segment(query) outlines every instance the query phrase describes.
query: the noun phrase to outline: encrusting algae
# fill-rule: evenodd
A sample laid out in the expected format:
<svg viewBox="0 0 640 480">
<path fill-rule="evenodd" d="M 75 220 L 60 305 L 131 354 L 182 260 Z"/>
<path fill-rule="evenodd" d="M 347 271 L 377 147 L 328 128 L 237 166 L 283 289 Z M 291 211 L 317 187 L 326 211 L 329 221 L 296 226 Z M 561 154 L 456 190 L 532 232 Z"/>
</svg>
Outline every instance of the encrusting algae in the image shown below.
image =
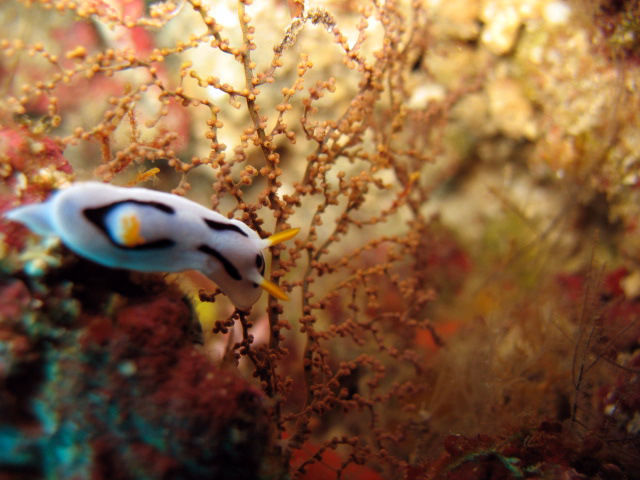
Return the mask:
<svg viewBox="0 0 640 480">
<path fill-rule="evenodd" d="M 638 479 L 640 470 L 639 295 L 638 169 L 640 112 L 637 2 L 630 0 L 432 0 L 98 1 L 7 0 L 0 5 L 0 370 L 0 474 L 3 478 L 224 479 Z M 65 230 L 41 237 L 11 219 L 10 211 L 25 205 L 52 205 L 57 192 L 84 191 L 83 202 L 93 202 L 99 189 L 130 195 L 72 217 Z M 127 262 L 99 262 L 98 237 L 118 257 L 126 250 Z M 180 272 L 180 258 L 189 258 L 206 276 Z M 252 295 L 254 285 L 236 289 L 239 277 L 264 286 L 269 295 Z M 204 212 L 188 221 L 170 223 L 177 216 Z M 88 238 L 80 252 L 68 238 Z M 261 246 L 258 253 L 243 243 L 246 236 Z M 203 257 L 218 269 L 202 268 Z"/>
</svg>

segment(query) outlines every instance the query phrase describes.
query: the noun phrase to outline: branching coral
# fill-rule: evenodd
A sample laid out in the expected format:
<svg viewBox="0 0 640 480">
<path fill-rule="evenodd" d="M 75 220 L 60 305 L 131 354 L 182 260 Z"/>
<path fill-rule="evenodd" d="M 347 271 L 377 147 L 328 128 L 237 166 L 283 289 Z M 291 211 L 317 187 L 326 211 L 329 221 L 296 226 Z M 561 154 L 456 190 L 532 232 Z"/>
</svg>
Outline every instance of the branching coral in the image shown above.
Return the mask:
<svg viewBox="0 0 640 480">
<path fill-rule="evenodd" d="M 387 450 L 397 435 L 382 429 L 381 408 L 398 398 L 408 398 L 415 389 L 403 380 L 387 380 L 385 363 L 374 352 L 421 369 L 418 355 L 395 344 L 380 330 L 394 324 L 392 339 L 411 338 L 414 330 L 425 323 L 424 310 L 434 295 L 423 272 L 411 262 L 429 226 L 417 211 L 424 194 L 416 193 L 421 165 L 433 156 L 425 135 L 409 135 L 405 124 L 415 131 L 432 129 L 442 110 L 424 113 L 406 107 L 409 69 L 424 47 L 425 10 L 418 2 L 408 7 L 390 2 L 360 8 L 352 39 L 343 34 L 331 13 L 322 9 L 299 9 L 270 53 L 256 44 L 258 32 L 245 2 L 237 2 L 237 31 L 225 29 L 209 7 L 195 0 L 131 13 L 131 5 L 116 6 L 99 3 L 42 3 L 8 6 L 7 13 L 57 11 L 50 33 L 55 36 L 56 23 L 88 37 L 82 46 L 67 43 L 69 36 L 57 43 L 19 37 L 1 43 L 6 65 L 17 72 L 2 106 L 7 122 L 10 114 L 32 119 L 24 128 L 54 129 L 57 141 L 78 168 L 96 167 L 94 174 L 105 180 L 126 183 L 131 177 L 131 166 L 143 163 L 166 183 L 171 168 L 179 175 L 172 191 L 185 195 L 194 181 L 213 176 L 212 208 L 226 208 L 264 236 L 288 227 L 292 221 L 305 228 L 305 237 L 289 250 L 274 247 L 271 258 L 271 280 L 292 291 L 299 300 L 285 309 L 272 297 L 267 307 L 268 340 L 254 346 L 251 319 L 240 311 L 214 330 L 224 332 L 238 322 L 244 338 L 235 348 L 237 357 L 248 357 L 273 404 L 272 421 L 280 436 L 289 435 L 273 452 L 285 472 L 293 450 L 304 448 L 318 420 L 341 411 L 367 419 L 369 433 L 355 436 L 349 430 L 322 445 L 321 450 L 349 447 L 341 469 L 368 459 L 396 465 L 398 461 Z M 344 64 L 333 73 L 327 64 L 315 69 L 310 55 L 296 52 L 304 36 L 313 33 L 332 41 L 331 47 Z M 292 354 L 281 332 L 298 322 L 302 335 L 300 371 L 295 371 Z M 155 47 L 148 46 L 168 41 L 158 33 L 179 22 L 192 24 L 190 38 Z M 205 67 L 213 61 L 243 73 L 226 81 L 211 74 L 225 75 L 218 67 L 211 72 Z M 380 237 L 380 226 L 403 219 L 412 225 Z M 339 241 L 359 244 L 342 258 L 335 258 Z M 305 395 L 294 394 L 294 375 L 304 386 Z M 355 346 L 353 353 L 345 356 L 338 341 Z M 297 467 L 296 477 L 314 460 L 310 457 Z M 235 145 L 232 149 L 223 143 L 223 132 Z M 235 108 L 247 112 L 243 120 L 234 113 Z M 31 183 L 33 175 L 18 168 Z M 92 151 L 98 162 L 86 162 Z M 84 116 L 90 101 L 92 117 Z M 335 225 L 325 232 L 323 223 Z M 372 200 L 382 208 L 368 207 Z M 100 90 L 98 97 L 86 93 Z"/>
</svg>

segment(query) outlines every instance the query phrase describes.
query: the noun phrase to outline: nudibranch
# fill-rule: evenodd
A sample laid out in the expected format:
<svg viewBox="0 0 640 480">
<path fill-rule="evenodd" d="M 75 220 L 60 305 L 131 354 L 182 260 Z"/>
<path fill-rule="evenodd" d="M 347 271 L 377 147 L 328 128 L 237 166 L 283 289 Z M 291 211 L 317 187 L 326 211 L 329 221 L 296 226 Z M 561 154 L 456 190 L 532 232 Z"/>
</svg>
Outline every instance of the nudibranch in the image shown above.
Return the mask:
<svg viewBox="0 0 640 480">
<path fill-rule="evenodd" d="M 262 289 L 278 299 L 286 300 L 287 296 L 279 287 L 264 278 L 265 262 L 262 250 L 290 239 L 298 233 L 298 228 L 282 231 L 264 239 L 242 222 L 224 216 L 188 199 L 168 193 L 141 188 L 129 188 L 94 182 L 83 182 L 57 191 L 43 203 L 20 206 L 6 213 L 6 218 L 23 224 L 39 235 L 57 235 L 70 250 L 97 263 L 114 268 L 122 268 L 146 272 L 177 272 L 196 269 L 208 277 L 227 295 L 235 306 L 247 310 L 259 299 Z"/>
</svg>

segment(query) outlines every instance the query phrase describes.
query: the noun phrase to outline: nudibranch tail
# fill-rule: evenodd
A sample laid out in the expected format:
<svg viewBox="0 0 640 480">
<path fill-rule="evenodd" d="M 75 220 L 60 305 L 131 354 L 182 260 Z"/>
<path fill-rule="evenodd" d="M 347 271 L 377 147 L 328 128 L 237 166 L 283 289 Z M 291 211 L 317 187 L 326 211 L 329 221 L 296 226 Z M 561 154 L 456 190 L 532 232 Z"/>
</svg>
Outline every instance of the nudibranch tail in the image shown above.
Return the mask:
<svg viewBox="0 0 640 480">
<path fill-rule="evenodd" d="M 262 279 L 260 286 L 265 290 L 272 296 L 280 300 L 286 301 L 290 300 L 288 296 L 280 287 L 266 279 Z"/>
<path fill-rule="evenodd" d="M 301 228 L 291 228 L 293 229 L 288 229 L 274 234 L 265 239 L 267 247 L 270 247 L 284 242 L 296 236 L 299 232 Z"/>
<path fill-rule="evenodd" d="M 5 213 L 4 217 L 10 220 L 24 224 L 38 235 L 49 235 L 55 231 L 51 223 L 51 210 L 49 202 L 25 205 L 15 208 Z"/>
</svg>

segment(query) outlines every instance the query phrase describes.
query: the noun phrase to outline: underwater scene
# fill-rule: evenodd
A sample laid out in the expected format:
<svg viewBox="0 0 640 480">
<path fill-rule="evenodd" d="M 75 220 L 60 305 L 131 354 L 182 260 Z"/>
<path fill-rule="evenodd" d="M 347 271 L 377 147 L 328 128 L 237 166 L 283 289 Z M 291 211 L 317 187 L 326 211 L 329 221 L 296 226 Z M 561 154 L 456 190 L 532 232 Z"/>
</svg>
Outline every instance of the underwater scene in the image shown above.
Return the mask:
<svg viewBox="0 0 640 480">
<path fill-rule="evenodd" d="M 636 480 L 640 479 L 640 0 L 3 0 L 0 4 L 0 480 L 190 480 Z"/>
</svg>

